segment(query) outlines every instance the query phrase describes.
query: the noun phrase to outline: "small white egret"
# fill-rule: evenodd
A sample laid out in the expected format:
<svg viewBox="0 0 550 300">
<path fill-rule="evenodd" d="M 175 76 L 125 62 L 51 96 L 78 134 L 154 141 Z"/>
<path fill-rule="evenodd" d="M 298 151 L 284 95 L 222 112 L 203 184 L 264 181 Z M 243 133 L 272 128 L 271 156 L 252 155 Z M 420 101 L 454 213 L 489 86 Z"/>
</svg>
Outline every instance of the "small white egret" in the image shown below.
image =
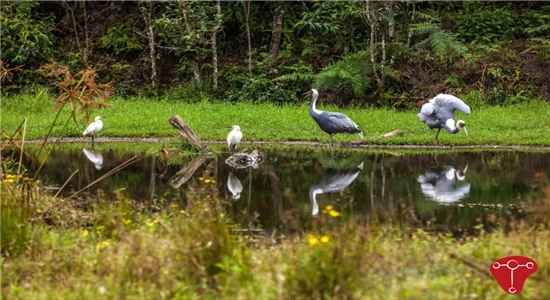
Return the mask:
<svg viewBox="0 0 550 300">
<path fill-rule="evenodd" d="M 243 188 L 241 181 L 231 172 L 230 172 L 228 177 L 227 186 L 229 190 L 232 194 L 232 198 L 236 200 L 240 199 Z"/>
<path fill-rule="evenodd" d="M 438 145 L 438 136 L 442 128 L 445 128 L 449 133 L 454 134 L 458 132 L 460 128 L 463 128 L 467 136 L 468 135 L 465 121 L 459 120 L 455 123 L 455 118 L 454 111 L 458 110 L 466 114 L 470 114 L 470 108 L 460 99 L 452 95 L 444 94 L 439 94 L 430 100 L 422 106 L 421 111 L 417 116 L 419 120 L 423 122 L 431 129 L 438 128 L 438 130 L 435 136 L 435 144 Z"/>
<path fill-rule="evenodd" d="M 94 137 L 95 133 L 100 132 L 103 127 L 103 122 L 101 121 L 102 117 L 103 116 L 96 116 L 95 119 L 96 120 L 89 125 L 88 126 L 83 133 L 84 136 L 89 135 L 91 135 L 92 139 L 92 147 L 94 142 Z"/>
<path fill-rule="evenodd" d="M 232 126 L 232 131 L 228 134 L 227 139 L 228 146 L 232 152 L 236 152 L 236 147 L 240 142 L 242 138 L 242 133 L 240 127 L 241 126 L 235 125 Z"/>
<path fill-rule="evenodd" d="M 101 153 L 91 150 L 83 149 L 83 151 L 88 160 L 94 163 L 95 167 L 97 170 L 101 170 L 103 166 L 103 157 Z"/>
</svg>

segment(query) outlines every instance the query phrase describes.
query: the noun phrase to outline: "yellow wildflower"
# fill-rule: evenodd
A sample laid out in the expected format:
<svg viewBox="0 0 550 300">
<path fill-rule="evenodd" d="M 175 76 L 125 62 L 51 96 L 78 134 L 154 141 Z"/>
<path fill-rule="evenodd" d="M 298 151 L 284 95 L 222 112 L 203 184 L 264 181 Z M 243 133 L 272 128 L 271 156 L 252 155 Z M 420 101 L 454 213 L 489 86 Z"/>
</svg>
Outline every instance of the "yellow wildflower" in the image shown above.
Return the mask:
<svg viewBox="0 0 550 300">
<path fill-rule="evenodd" d="M 88 230 L 84 229 L 82 232 L 82 234 L 84 237 L 88 236 L 89 233 Z"/>
<path fill-rule="evenodd" d="M 180 214 L 185 214 L 185 210 L 180 210 Z"/>
<path fill-rule="evenodd" d="M 96 252 L 100 252 L 98 251 L 104 248 L 108 245 L 110 244 L 110 240 L 106 240 L 96 244 Z"/>
<path fill-rule="evenodd" d="M 200 180 L 198 181 L 204 181 L 204 178 L 202 177 L 197 178 Z"/>
<path fill-rule="evenodd" d="M 333 210 L 333 206 L 332 205 L 328 205 L 324 208 L 328 211 L 329 211 Z"/>
<path fill-rule="evenodd" d="M 340 216 L 340 212 L 334 210 L 330 210 L 329 213 L 332 217 L 336 217 Z"/>
<path fill-rule="evenodd" d="M 130 219 L 125 219 L 123 218 L 122 220 L 125 225 L 131 224 L 132 222 L 132 220 Z"/>
<path fill-rule="evenodd" d="M 216 181 L 212 179 L 212 180 L 209 181 L 212 183 L 216 183 Z"/>
<path fill-rule="evenodd" d="M 320 242 L 324 243 L 328 243 L 329 242 L 329 238 L 328 236 L 324 236 L 320 238 Z"/>
<path fill-rule="evenodd" d="M 308 234 L 308 242 L 310 245 L 314 245 L 318 243 L 319 241 L 314 235 Z"/>
<path fill-rule="evenodd" d="M 204 180 L 205 183 L 209 183 L 212 181 L 209 179 Z"/>
</svg>

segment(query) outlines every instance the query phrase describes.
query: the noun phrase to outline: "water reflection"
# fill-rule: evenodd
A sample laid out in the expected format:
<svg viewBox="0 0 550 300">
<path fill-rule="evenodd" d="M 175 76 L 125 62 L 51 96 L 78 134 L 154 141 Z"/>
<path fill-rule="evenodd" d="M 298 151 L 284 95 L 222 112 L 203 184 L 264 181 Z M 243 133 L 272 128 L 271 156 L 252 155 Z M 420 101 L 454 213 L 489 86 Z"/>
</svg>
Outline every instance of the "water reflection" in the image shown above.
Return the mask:
<svg viewBox="0 0 550 300">
<path fill-rule="evenodd" d="M 466 183 L 459 185 L 457 183 L 465 180 L 468 166 L 467 164 L 463 171 L 455 166 L 448 166 L 444 168 L 433 168 L 426 171 L 424 175 L 418 176 L 417 180 L 421 185 L 422 192 L 431 199 L 441 204 L 451 204 L 459 201 L 468 195 L 470 191 L 470 183 Z"/>
<path fill-rule="evenodd" d="M 103 157 L 101 153 L 97 151 L 92 150 L 88 150 L 84 148 L 83 151 L 85 155 L 90 162 L 94 163 L 95 167 L 97 170 L 101 170 L 103 167 Z"/>
<path fill-rule="evenodd" d="M 242 169 L 250 167 L 256 169 L 259 167 L 259 163 L 263 161 L 264 156 L 259 150 L 255 149 L 250 154 L 246 152 L 246 150 L 234 154 L 226 159 L 225 162 L 228 165 L 236 169 Z"/>
<path fill-rule="evenodd" d="M 233 172 L 230 172 L 228 176 L 227 184 L 227 188 L 228 188 L 232 195 L 232 198 L 236 200 L 240 199 L 243 188 L 243 186 L 241 182 L 236 176 Z"/>
<path fill-rule="evenodd" d="M 248 167 L 243 171 L 226 164 L 227 156 L 219 155 L 182 157 L 179 161 L 170 160 L 141 151 L 138 144 L 125 151 L 114 146 L 100 152 L 104 158 L 102 171 L 96 170 L 82 148 L 62 146 L 51 151 L 45 164 L 41 168 L 42 159 L 23 159 L 28 175 L 40 170 L 37 179 L 43 182 L 43 187 L 59 187 L 67 183 L 60 192 L 59 197 L 67 197 L 82 190 L 78 197 L 82 200 L 92 200 L 100 197 L 106 201 L 116 201 L 121 195 L 138 202 L 170 204 L 176 203 L 183 207 L 196 200 L 197 192 L 207 189 L 210 196 L 223 200 L 226 215 L 237 222 L 257 225 L 267 230 L 276 230 L 291 233 L 309 228 L 318 219 L 311 216 L 320 214 L 325 200 L 337 205 L 344 219 L 352 215 L 356 219 L 381 222 L 410 222 L 416 218 L 419 225 L 429 219 L 430 225 L 470 228 L 491 215 L 507 217 L 512 205 L 546 196 L 537 183 L 545 176 L 550 178 L 550 154 L 509 151 L 468 151 L 446 152 L 438 154 L 439 168 L 426 169 L 434 163 L 433 154 L 411 154 L 398 152 L 354 151 L 343 151 L 333 168 L 325 169 L 331 158 L 314 148 L 261 148 L 265 158 L 256 168 Z M 19 151 L 2 148 L 2 158 L 19 157 Z M 113 170 L 122 163 L 126 165 L 104 178 L 106 169 Z M 137 155 L 140 159 L 130 164 L 125 163 Z M 212 179 L 207 186 L 200 177 Z M 459 201 L 460 205 L 443 205 Z M 242 188 L 236 183 L 237 178 L 241 182 Z"/>
<path fill-rule="evenodd" d="M 353 182 L 357 177 L 363 168 L 364 164 L 363 162 L 356 167 L 345 169 L 337 169 L 331 168 L 327 169 L 309 189 L 309 195 L 311 203 L 312 209 L 312 215 L 318 215 L 319 207 L 316 199 L 317 195 L 332 192 L 341 191 Z"/>
</svg>

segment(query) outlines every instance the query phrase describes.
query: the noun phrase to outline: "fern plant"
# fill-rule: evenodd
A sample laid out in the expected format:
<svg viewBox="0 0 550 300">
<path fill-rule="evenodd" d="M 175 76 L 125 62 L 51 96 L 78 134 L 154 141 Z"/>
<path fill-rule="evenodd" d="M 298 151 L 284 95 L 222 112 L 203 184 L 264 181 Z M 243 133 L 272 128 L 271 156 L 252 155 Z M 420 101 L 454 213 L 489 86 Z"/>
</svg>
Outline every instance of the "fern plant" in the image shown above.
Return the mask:
<svg viewBox="0 0 550 300">
<path fill-rule="evenodd" d="M 356 96 L 363 96 L 368 89 L 372 87 L 372 66 L 370 62 L 370 55 L 368 51 L 361 51 L 346 55 L 340 60 L 325 67 L 321 72 L 314 76 L 314 85 L 318 88 L 325 88 L 334 90 L 338 93 L 344 93 L 348 90 L 352 90 Z"/>
<path fill-rule="evenodd" d="M 413 24 L 410 29 L 413 35 L 422 36 L 427 36 L 425 39 L 416 44 L 413 48 L 420 49 L 428 44 L 439 58 L 445 63 L 450 63 L 456 58 L 465 54 L 468 48 L 458 39 L 456 34 L 447 31 L 443 29 L 437 24 L 430 22 L 421 22 L 423 23 Z"/>
</svg>

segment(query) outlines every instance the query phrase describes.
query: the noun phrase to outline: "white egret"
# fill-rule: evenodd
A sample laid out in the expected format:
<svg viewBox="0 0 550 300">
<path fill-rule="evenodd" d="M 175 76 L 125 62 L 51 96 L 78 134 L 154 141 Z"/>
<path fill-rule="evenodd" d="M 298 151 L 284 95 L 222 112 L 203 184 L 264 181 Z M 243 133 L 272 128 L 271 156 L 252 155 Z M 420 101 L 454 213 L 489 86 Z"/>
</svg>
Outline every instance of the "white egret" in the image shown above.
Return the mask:
<svg viewBox="0 0 550 300">
<path fill-rule="evenodd" d="M 240 199 L 243 188 L 241 181 L 231 172 L 230 172 L 228 177 L 227 186 L 232 195 L 232 198 L 236 200 Z"/>
<path fill-rule="evenodd" d="M 96 120 L 89 125 L 88 126 L 83 133 L 84 136 L 89 135 L 91 135 L 92 139 L 92 148 L 93 146 L 95 133 L 96 133 L 102 130 L 103 126 L 103 122 L 101 121 L 102 117 L 103 116 L 96 116 L 95 119 Z"/>
<path fill-rule="evenodd" d="M 228 146 L 232 152 L 236 152 L 236 147 L 241 141 L 242 137 L 242 133 L 240 127 L 241 126 L 235 125 L 232 126 L 232 131 L 228 134 L 227 139 Z"/>
<path fill-rule="evenodd" d="M 83 151 L 88 160 L 94 163 L 95 167 L 97 170 L 101 170 L 103 166 L 103 157 L 101 153 L 91 150 L 83 149 Z"/>
</svg>

